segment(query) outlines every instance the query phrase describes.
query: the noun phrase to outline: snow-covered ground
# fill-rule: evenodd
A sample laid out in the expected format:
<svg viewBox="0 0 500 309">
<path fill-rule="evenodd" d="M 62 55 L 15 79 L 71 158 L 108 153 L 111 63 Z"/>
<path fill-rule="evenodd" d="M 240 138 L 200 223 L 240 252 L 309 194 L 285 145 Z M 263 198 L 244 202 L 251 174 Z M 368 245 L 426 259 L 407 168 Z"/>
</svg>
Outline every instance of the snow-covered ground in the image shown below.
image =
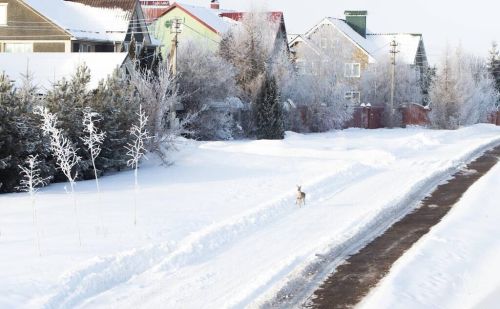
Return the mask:
<svg viewBox="0 0 500 309">
<path fill-rule="evenodd" d="M 398 260 L 386 278 L 381 281 L 379 285 L 358 307 L 363 309 L 374 308 L 472 308 L 491 309 L 500 307 L 500 223 L 500 204 L 499 200 L 500 186 L 500 165 L 496 165 L 491 171 L 472 186 L 444 219 Z"/>
<path fill-rule="evenodd" d="M 408 196 L 419 197 L 449 173 L 491 144 L 500 142 L 500 128 L 489 125 L 478 125 L 455 131 L 436 131 L 421 129 L 367 130 L 354 129 L 322 134 L 301 135 L 290 133 L 281 141 L 186 142 L 175 155 L 174 166 L 163 167 L 153 160 L 144 164 L 139 173 L 141 189 L 138 193 L 138 224 L 133 224 L 134 193 L 132 171 L 101 178 L 101 196 L 96 195 L 94 182 L 82 182 L 77 185 L 77 199 L 83 246 L 79 247 L 77 227 L 71 196 L 65 193 L 64 184 L 58 184 L 42 189 L 37 201 L 42 257 L 37 254 L 31 205 L 26 194 L 0 195 L 0 308 L 224 308 L 256 307 L 270 297 L 290 280 L 300 276 L 302 270 L 324 253 L 370 234 L 374 226 L 388 224 L 409 209 Z M 306 207 L 298 208 L 295 204 L 295 184 L 301 184 L 307 194 Z"/>
</svg>

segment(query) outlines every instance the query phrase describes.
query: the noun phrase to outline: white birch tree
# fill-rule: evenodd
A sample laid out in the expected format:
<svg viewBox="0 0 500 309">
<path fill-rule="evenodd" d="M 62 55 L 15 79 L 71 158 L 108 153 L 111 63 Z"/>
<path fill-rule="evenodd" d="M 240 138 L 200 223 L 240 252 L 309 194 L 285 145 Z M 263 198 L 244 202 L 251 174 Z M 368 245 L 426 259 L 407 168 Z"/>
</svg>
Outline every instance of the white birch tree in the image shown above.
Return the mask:
<svg viewBox="0 0 500 309">
<path fill-rule="evenodd" d="M 88 150 L 90 154 L 94 172 L 95 180 L 96 184 L 97 192 L 100 193 L 100 189 L 98 177 L 97 170 L 95 163 L 96 158 L 98 157 L 101 151 L 101 145 L 105 139 L 106 133 L 99 130 L 96 126 L 96 124 L 99 120 L 99 114 L 93 111 L 89 108 L 85 108 L 83 112 L 83 130 L 85 134 L 81 139 Z"/>
<path fill-rule="evenodd" d="M 45 135 L 49 137 L 51 151 L 55 157 L 57 166 L 66 177 L 70 183 L 76 222 L 80 247 L 82 245 L 77 205 L 74 187 L 78 174 L 77 172 L 72 172 L 81 159 L 79 155 L 78 157 L 77 151 L 69 139 L 65 137 L 61 131 L 57 126 L 57 116 L 49 112 L 49 111 L 46 107 L 38 106 L 35 110 L 35 114 L 36 114 L 42 117 L 42 125 L 41 127 Z"/>
<path fill-rule="evenodd" d="M 127 150 L 127 154 L 130 158 L 127 162 L 128 166 L 134 169 L 134 225 L 138 224 L 137 223 L 137 193 L 139 188 L 138 175 L 138 166 L 140 161 L 142 157 L 145 157 L 146 148 L 145 147 L 145 142 L 151 138 L 146 128 L 148 122 L 148 118 L 142 108 L 142 105 L 139 106 L 139 111 L 137 114 L 139 120 L 138 124 L 133 125 L 130 130 L 130 134 L 132 138 L 132 142 L 127 144 L 126 148 Z"/>
<path fill-rule="evenodd" d="M 39 167 L 40 162 L 37 155 L 30 155 L 25 161 L 25 165 L 17 165 L 21 171 L 21 176 L 20 185 L 16 188 L 21 191 L 28 192 L 30 197 L 32 208 L 33 223 L 35 226 L 36 240 L 38 252 L 39 256 L 41 256 L 40 239 L 38 224 L 38 220 L 36 208 L 36 195 L 40 187 L 46 185 L 50 178 L 49 176 L 45 178 L 41 177 L 41 171 Z"/>
</svg>

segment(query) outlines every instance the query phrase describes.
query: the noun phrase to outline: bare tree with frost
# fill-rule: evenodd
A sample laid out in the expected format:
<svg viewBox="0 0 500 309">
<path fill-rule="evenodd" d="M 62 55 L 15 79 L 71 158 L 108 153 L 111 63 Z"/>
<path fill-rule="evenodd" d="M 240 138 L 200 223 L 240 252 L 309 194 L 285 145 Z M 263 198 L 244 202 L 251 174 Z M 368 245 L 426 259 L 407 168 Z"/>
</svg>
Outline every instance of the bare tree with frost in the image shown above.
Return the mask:
<svg viewBox="0 0 500 309">
<path fill-rule="evenodd" d="M 30 155 L 25 161 L 25 165 L 17 165 L 21 171 L 21 176 L 20 185 L 16 188 L 21 191 L 28 192 L 30 196 L 32 206 L 33 216 L 33 223 L 36 228 L 36 239 L 38 251 L 39 256 L 41 256 L 40 241 L 40 237 L 38 227 L 38 221 L 36 207 L 36 194 L 41 186 L 45 186 L 51 177 L 45 178 L 41 177 L 41 171 L 39 167 L 40 162 L 37 155 L 36 156 Z"/>
<path fill-rule="evenodd" d="M 461 126 L 465 126 L 487 121 L 487 117 L 495 110 L 495 105 L 499 98 L 499 94 L 495 88 L 495 83 L 490 74 L 488 74 L 486 64 L 484 60 L 465 53 L 461 48 L 457 48 L 454 52 L 450 52 L 447 48 L 443 58 L 436 77 L 430 89 L 430 95 L 432 111 L 430 115 L 433 126 L 443 129 L 456 129 Z"/>
<path fill-rule="evenodd" d="M 156 73 L 150 70 L 143 70 L 138 67 L 130 72 L 130 82 L 136 92 L 142 103 L 143 110 L 147 118 L 147 126 L 148 130 L 151 134 L 151 138 L 147 145 L 148 150 L 156 153 L 163 159 L 165 159 L 165 152 L 172 147 L 174 142 L 177 137 L 186 131 L 186 127 L 193 119 L 194 115 L 188 115 L 180 121 L 174 118 L 176 114 L 176 108 L 180 102 L 181 97 L 179 94 L 177 78 L 171 72 L 167 62 L 159 66 Z"/>
<path fill-rule="evenodd" d="M 81 234 L 79 224 L 78 211 L 74 187 L 78 174 L 77 172 L 72 172 L 81 159 L 70 140 L 63 135 L 61 131 L 57 126 L 57 116 L 49 112 L 49 111 L 46 107 L 38 106 L 35 110 L 35 114 L 36 114 L 42 117 L 42 125 L 41 127 L 45 135 L 49 137 L 51 151 L 55 157 L 57 166 L 67 178 L 70 183 L 71 189 L 71 194 L 73 199 L 74 209 L 78 232 L 80 247 L 81 245 Z"/>
<path fill-rule="evenodd" d="M 87 146 L 88 150 L 90 154 L 93 167 L 97 190 L 99 194 L 100 190 L 98 176 L 95 161 L 99 155 L 101 151 L 101 146 L 106 136 L 105 132 L 100 132 L 96 125 L 99 120 L 99 114 L 93 111 L 89 108 L 85 108 L 83 112 L 83 129 L 85 136 L 81 138 L 85 146 Z"/>
<path fill-rule="evenodd" d="M 139 118 L 139 123 L 132 126 L 130 130 L 130 134 L 132 137 L 132 142 L 127 144 L 126 148 L 128 152 L 127 151 L 127 155 L 131 158 L 126 162 L 128 166 L 134 169 L 134 213 L 134 226 L 137 222 L 137 192 L 139 188 L 138 177 L 138 166 L 140 161 L 142 157 L 145 157 L 146 148 L 145 147 L 145 142 L 151 138 L 146 128 L 148 122 L 148 118 L 145 112 L 142 108 L 142 105 L 140 105 L 137 115 Z"/>
</svg>

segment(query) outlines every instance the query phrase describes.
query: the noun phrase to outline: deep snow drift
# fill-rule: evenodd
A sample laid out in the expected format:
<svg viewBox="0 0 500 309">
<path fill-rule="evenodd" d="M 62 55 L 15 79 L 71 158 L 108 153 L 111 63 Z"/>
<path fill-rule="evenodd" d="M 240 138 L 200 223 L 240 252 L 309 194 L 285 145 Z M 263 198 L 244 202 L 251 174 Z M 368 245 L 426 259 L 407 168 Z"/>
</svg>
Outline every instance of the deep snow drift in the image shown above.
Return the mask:
<svg viewBox="0 0 500 309">
<path fill-rule="evenodd" d="M 500 267 L 498 263 L 500 259 L 500 227 L 499 223 L 500 211 L 498 196 L 500 185 L 500 165 L 497 164 L 491 171 L 472 186 L 444 219 L 398 260 L 389 273 L 362 303 L 358 308 L 482 308 L 498 308 L 500 303 Z"/>
<path fill-rule="evenodd" d="M 139 171 L 140 185 L 137 227 L 133 223 L 134 180 L 132 171 L 101 178 L 101 196 L 95 194 L 95 184 L 91 181 L 78 183 L 76 188 L 83 247 L 79 246 L 72 200 L 63 183 L 42 189 L 37 201 L 42 257 L 38 256 L 30 201 L 26 194 L 0 195 L 0 308 L 148 307 L 154 308 L 238 308 L 262 304 L 291 279 L 300 275 L 302 269 L 336 246 L 344 245 L 376 223 L 400 214 L 406 195 L 428 189 L 429 183 L 477 155 L 479 150 L 500 140 L 500 128 L 490 125 L 478 125 L 455 131 L 436 131 L 421 129 L 367 130 L 354 129 L 322 134 L 302 135 L 289 133 L 284 141 L 186 142 L 175 155 L 174 165 L 165 168 L 154 161 L 146 162 Z M 307 194 L 306 205 L 299 209 L 295 204 L 295 187 L 298 183 Z"/>
</svg>

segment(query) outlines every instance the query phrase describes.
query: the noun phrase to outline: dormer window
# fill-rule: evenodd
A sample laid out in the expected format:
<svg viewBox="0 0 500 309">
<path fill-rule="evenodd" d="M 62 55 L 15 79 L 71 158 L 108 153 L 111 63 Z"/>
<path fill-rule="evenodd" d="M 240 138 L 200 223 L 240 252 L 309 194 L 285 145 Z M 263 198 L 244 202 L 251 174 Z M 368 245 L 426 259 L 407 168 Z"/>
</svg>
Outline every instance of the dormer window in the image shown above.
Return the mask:
<svg viewBox="0 0 500 309">
<path fill-rule="evenodd" d="M 0 26 L 7 26 L 7 3 L 0 3 Z"/>
</svg>

